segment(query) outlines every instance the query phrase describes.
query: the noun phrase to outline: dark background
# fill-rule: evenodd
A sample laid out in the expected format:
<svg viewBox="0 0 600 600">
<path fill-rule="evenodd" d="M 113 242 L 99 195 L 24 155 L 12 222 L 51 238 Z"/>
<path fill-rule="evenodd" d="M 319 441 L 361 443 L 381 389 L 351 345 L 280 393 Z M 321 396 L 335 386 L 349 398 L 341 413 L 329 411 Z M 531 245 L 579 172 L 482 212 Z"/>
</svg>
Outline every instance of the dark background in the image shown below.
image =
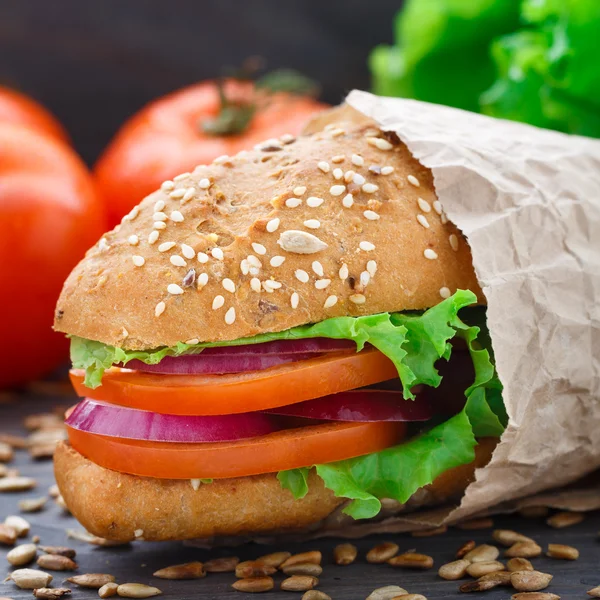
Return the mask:
<svg viewBox="0 0 600 600">
<path fill-rule="evenodd" d="M 238 66 L 248 56 L 259 55 L 265 58 L 268 68 L 292 67 L 317 80 L 322 86 L 322 99 L 334 104 L 339 102 L 351 88 L 369 88 L 367 58 L 374 45 L 392 41 L 394 16 L 403 0 L 0 0 L 0 82 L 30 94 L 50 108 L 68 129 L 77 148 L 87 162 L 92 163 L 123 121 L 151 99 L 188 84 L 219 75 L 224 66 Z"/>
</svg>

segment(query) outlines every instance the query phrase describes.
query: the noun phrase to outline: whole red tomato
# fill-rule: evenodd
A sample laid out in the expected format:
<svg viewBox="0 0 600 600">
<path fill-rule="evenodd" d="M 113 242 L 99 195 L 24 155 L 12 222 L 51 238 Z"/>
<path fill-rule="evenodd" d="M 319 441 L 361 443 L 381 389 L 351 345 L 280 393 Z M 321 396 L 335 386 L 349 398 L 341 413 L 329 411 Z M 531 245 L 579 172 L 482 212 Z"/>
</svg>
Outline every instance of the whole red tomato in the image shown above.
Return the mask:
<svg viewBox="0 0 600 600">
<path fill-rule="evenodd" d="M 32 99 L 25 95 L 11 89 L 0 86 L 0 122 L 6 122 L 21 125 L 40 132 L 59 140 L 68 141 L 68 135 L 62 126 L 48 110 Z"/>
<path fill-rule="evenodd" d="M 287 133 L 298 134 L 309 117 L 327 107 L 311 97 L 282 92 L 272 93 L 258 90 L 253 83 L 228 79 L 220 90 L 216 81 L 203 82 L 183 89 L 152 102 L 131 118 L 119 131 L 97 163 L 94 170 L 99 192 L 107 207 L 110 223 L 114 225 L 146 196 L 158 188 L 163 181 L 184 172 L 192 170 L 196 165 L 209 163 L 222 154 L 232 155 L 261 141 Z"/>
<path fill-rule="evenodd" d="M 54 308 L 64 280 L 76 263 L 105 230 L 105 216 L 94 189 L 92 179 L 83 163 L 67 145 L 48 135 L 21 125 L 0 122 L 0 289 L 2 293 L 2 339 L 0 345 L 0 388 L 42 376 L 56 367 L 67 357 L 67 339 L 51 330 Z"/>
</svg>

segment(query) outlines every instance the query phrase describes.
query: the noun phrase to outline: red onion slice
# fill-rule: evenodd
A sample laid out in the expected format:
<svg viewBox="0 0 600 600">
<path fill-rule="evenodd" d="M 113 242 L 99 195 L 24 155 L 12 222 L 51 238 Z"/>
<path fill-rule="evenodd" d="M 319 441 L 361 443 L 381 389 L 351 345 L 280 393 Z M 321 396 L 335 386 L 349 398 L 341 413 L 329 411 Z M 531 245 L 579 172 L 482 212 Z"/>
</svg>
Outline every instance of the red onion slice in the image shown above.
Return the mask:
<svg viewBox="0 0 600 600">
<path fill-rule="evenodd" d="M 162 442 L 194 443 L 231 441 L 265 435 L 281 429 L 278 417 L 259 412 L 217 416 L 191 416 L 169 415 L 128 408 L 96 401 L 91 399 L 84 399 L 75 408 L 65 421 L 68 426 L 86 432 L 120 438 Z"/>
<path fill-rule="evenodd" d="M 343 392 L 317 399 L 271 409 L 263 412 L 276 415 L 300 417 L 309 419 L 360 422 L 395 421 L 404 421 L 408 422 L 429 420 L 434 415 L 432 407 L 424 394 L 419 395 L 413 400 L 404 400 L 402 392 L 383 390 L 364 389 Z"/>
<path fill-rule="evenodd" d="M 356 349 L 356 344 L 353 340 L 322 338 L 305 338 L 307 339 L 289 340 L 277 340 L 255 344 L 248 344 L 242 345 L 205 348 L 201 354 L 207 356 L 211 355 L 230 356 L 249 355 L 247 356 L 266 355 L 283 355 L 303 353 L 319 353 L 344 350 Z"/>
</svg>

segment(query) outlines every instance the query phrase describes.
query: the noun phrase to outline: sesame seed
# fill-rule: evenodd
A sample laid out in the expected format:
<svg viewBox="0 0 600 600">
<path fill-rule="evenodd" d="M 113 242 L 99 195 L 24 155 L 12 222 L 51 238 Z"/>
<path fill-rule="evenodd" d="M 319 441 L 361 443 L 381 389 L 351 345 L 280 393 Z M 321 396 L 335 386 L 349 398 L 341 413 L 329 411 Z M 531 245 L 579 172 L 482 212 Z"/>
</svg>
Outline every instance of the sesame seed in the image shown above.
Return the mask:
<svg viewBox="0 0 600 600">
<path fill-rule="evenodd" d="M 362 185 L 366 183 L 366 181 L 365 177 L 357 173 L 353 176 L 352 182 L 357 185 Z"/>
<path fill-rule="evenodd" d="M 262 282 L 262 285 L 264 289 L 268 292 L 272 293 L 275 289 L 279 289 L 283 286 L 280 282 L 272 280 L 269 279 Z"/>
<path fill-rule="evenodd" d="M 249 268 L 249 274 L 253 276 L 255 276 L 259 275 L 260 271 L 260 268 L 259 268 L 251 266 Z"/>
<path fill-rule="evenodd" d="M 185 344 L 190 345 L 196 345 L 199 343 L 199 339 L 197 338 L 193 338 L 184 342 Z"/>
<path fill-rule="evenodd" d="M 156 221 L 155 223 L 154 221 L 153 227 L 154 229 L 159 230 L 166 229 L 167 224 L 163 221 Z"/>
<path fill-rule="evenodd" d="M 345 134 L 345 130 L 340 128 L 337 128 L 331 131 L 331 136 L 334 137 L 336 137 Z"/>
<path fill-rule="evenodd" d="M 363 212 L 364 217 L 368 219 L 369 220 L 379 220 L 381 216 L 377 213 L 371 210 L 367 210 Z"/>
<path fill-rule="evenodd" d="M 159 212 L 163 210 L 165 207 L 165 203 L 163 200 L 159 200 L 155 203 L 154 207 L 154 211 L 157 212 Z"/>
<path fill-rule="evenodd" d="M 257 254 L 262 255 L 266 254 L 267 250 L 266 250 L 265 246 L 259 243 L 254 242 L 251 244 L 253 249 Z"/>
<path fill-rule="evenodd" d="M 165 180 L 161 185 L 161 189 L 164 191 L 172 191 L 175 186 L 174 182 L 170 180 Z"/>
<path fill-rule="evenodd" d="M 333 175 L 334 179 L 339 180 L 343 178 L 344 174 L 343 170 L 341 168 L 337 168 L 333 170 Z"/>
<path fill-rule="evenodd" d="M 365 183 L 362 187 L 363 192 L 371 194 L 371 193 L 375 193 L 380 188 L 376 185 L 371 183 Z"/>
<path fill-rule="evenodd" d="M 155 317 L 159 317 L 165 311 L 166 307 L 166 306 L 165 302 L 161 301 L 156 305 L 155 310 Z"/>
<path fill-rule="evenodd" d="M 364 161 L 363 157 L 357 154 L 353 154 L 351 160 L 352 164 L 356 166 L 361 167 L 364 165 Z"/>
<path fill-rule="evenodd" d="M 165 242 L 161 243 L 158 247 L 159 252 L 165 252 L 171 249 L 176 246 L 176 242 L 168 241 L 170 242 Z"/>
<path fill-rule="evenodd" d="M 159 236 L 159 231 L 153 230 L 155 231 L 150 232 L 150 233 L 148 237 L 148 243 L 151 245 L 155 243 L 158 240 Z"/>
<path fill-rule="evenodd" d="M 368 169 L 370 173 L 374 174 L 375 175 L 380 175 L 381 173 L 381 167 L 377 165 L 370 165 Z"/>
<path fill-rule="evenodd" d="M 442 212 L 442 207 L 441 203 L 437 200 L 433 202 L 433 208 L 435 212 L 439 215 L 441 215 L 443 211 Z"/>
<path fill-rule="evenodd" d="M 425 199 L 418 197 L 417 202 L 419 207 L 423 212 L 428 213 L 431 211 L 431 207 L 428 201 L 424 200 Z"/>
<path fill-rule="evenodd" d="M 361 241 L 359 244 L 359 248 L 364 251 L 371 251 L 375 249 L 375 245 L 370 242 L 366 241 Z"/>
<path fill-rule="evenodd" d="M 330 285 L 331 281 L 330 279 L 320 279 L 315 282 L 315 288 L 320 290 L 326 288 Z"/>
<path fill-rule="evenodd" d="M 295 309 L 298 307 L 299 301 L 299 296 L 297 292 L 293 292 L 290 298 L 290 303 L 292 308 Z"/>
<path fill-rule="evenodd" d="M 324 269 L 322 265 L 319 261 L 313 261 L 312 266 L 313 271 L 319 276 L 322 277 L 324 276 Z"/>
<path fill-rule="evenodd" d="M 295 275 L 298 280 L 303 283 L 307 283 L 309 280 L 309 274 L 305 271 L 301 269 L 297 269 L 295 272 Z"/>
<path fill-rule="evenodd" d="M 444 286 L 445 287 L 441 287 L 439 291 L 440 296 L 444 299 L 448 298 L 451 294 L 451 293 L 449 288 Z"/>
<path fill-rule="evenodd" d="M 289 133 L 285 133 L 287 134 L 284 134 L 279 138 L 281 142 L 285 144 L 289 144 L 295 142 L 296 138 L 295 136 Z"/>
<path fill-rule="evenodd" d="M 339 298 L 335 295 L 330 295 L 325 301 L 323 306 L 325 309 L 333 307 L 337 302 Z"/>
<path fill-rule="evenodd" d="M 259 293 L 261 290 L 261 284 L 259 279 L 255 277 L 250 280 L 250 285 L 252 290 L 255 292 Z"/>
<path fill-rule="evenodd" d="M 207 263 L 209 259 L 209 257 L 206 253 L 202 252 L 198 252 L 197 257 L 198 261 L 201 263 Z"/>
<path fill-rule="evenodd" d="M 376 273 L 377 269 L 377 265 L 376 261 L 370 259 L 367 263 L 366 268 L 371 277 L 373 277 Z"/>
<path fill-rule="evenodd" d="M 135 219 L 138 216 L 139 212 L 139 205 L 136 205 L 130 212 L 127 216 L 130 221 Z"/>
<path fill-rule="evenodd" d="M 329 193 L 330 191 L 331 195 L 336 197 L 341 195 L 346 191 L 346 187 L 343 185 L 335 185 L 330 188 Z"/>
<path fill-rule="evenodd" d="M 360 275 L 360 281 L 361 285 L 366 286 L 369 284 L 370 280 L 371 277 L 369 272 L 367 271 L 362 271 Z"/>
<path fill-rule="evenodd" d="M 102 237 L 104 238 L 101 238 L 98 244 L 99 249 L 104 251 L 105 250 L 109 249 L 110 247 L 107 242 L 106 238 Z"/>
<path fill-rule="evenodd" d="M 457 236 L 455 234 L 451 234 L 449 237 L 449 242 L 451 247 L 455 252 L 458 251 L 459 244 Z"/>
<path fill-rule="evenodd" d="M 415 187 L 420 187 L 420 183 L 418 179 L 414 176 L 412 175 L 408 175 L 407 178 L 408 182 Z"/>
<path fill-rule="evenodd" d="M 137 235 L 132 235 L 128 237 L 128 243 L 131 245 L 138 245 L 139 241 L 139 239 Z"/>
<path fill-rule="evenodd" d="M 145 259 L 143 256 L 137 255 L 133 255 L 132 258 L 133 263 L 136 267 L 140 267 L 144 265 L 145 263 Z"/>
<path fill-rule="evenodd" d="M 442 212 L 441 216 L 440 214 L 440 219 L 442 224 L 446 224 L 448 221 L 447 214 L 446 216 L 445 212 Z"/>
<path fill-rule="evenodd" d="M 348 266 L 344 263 L 340 268 L 338 273 L 341 280 L 343 281 L 347 279 L 348 278 L 349 272 Z"/>
<path fill-rule="evenodd" d="M 307 189 L 306 186 L 298 186 L 293 189 L 294 196 L 301 196 L 305 193 Z"/>
<path fill-rule="evenodd" d="M 348 170 L 344 175 L 344 179 L 346 183 L 348 183 L 352 181 L 355 174 L 356 174 L 355 171 L 351 170 Z"/>
<path fill-rule="evenodd" d="M 191 200 L 194 197 L 195 193 L 195 189 L 192 187 L 188 187 L 185 192 L 184 196 L 182 197 L 181 202 L 182 204 L 187 202 Z"/>
<path fill-rule="evenodd" d="M 336 128 L 337 125 L 334 123 L 329 123 L 331 124 L 327 124 L 324 128 L 324 131 L 330 131 Z"/>
<path fill-rule="evenodd" d="M 345 155 L 335 155 L 335 156 L 331 158 L 331 162 L 335 164 L 338 164 L 344 161 L 345 159 Z"/>
<path fill-rule="evenodd" d="M 181 188 L 169 192 L 169 196 L 170 198 L 175 200 L 183 198 L 185 194 L 185 189 Z"/>
<path fill-rule="evenodd" d="M 342 203 L 344 207 L 349 208 L 354 204 L 354 200 L 352 194 L 348 194 L 343 198 Z"/>
<path fill-rule="evenodd" d="M 177 182 L 185 179 L 189 177 L 190 175 L 189 171 L 184 173 L 180 174 L 173 178 L 173 180 Z"/>
<path fill-rule="evenodd" d="M 212 308 L 213 310 L 217 310 L 223 306 L 225 302 L 225 298 L 221 295 L 216 295 L 213 300 L 212 304 Z"/>
<path fill-rule="evenodd" d="M 198 187 L 201 189 L 207 189 L 210 187 L 211 183 L 209 179 L 207 178 L 202 178 L 198 183 Z"/>
<path fill-rule="evenodd" d="M 318 229 L 321 225 L 319 220 L 315 219 L 311 219 L 304 221 L 304 226 L 310 229 Z"/>
<path fill-rule="evenodd" d="M 309 207 L 314 208 L 319 207 L 324 201 L 324 199 L 317 197 L 311 196 L 313 197 L 309 197 L 306 201 L 306 203 Z"/>
<path fill-rule="evenodd" d="M 227 325 L 231 325 L 235 322 L 236 318 L 236 314 L 235 309 L 234 307 L 230 307 L 227 311 L 224 318 L 225 322 Z"/>
<path fill-rule="evenodd" d="M 385 151 L 390 150 L 394 147 L 393 146 L 390 142 L 384 139 L 380 138 L 376 138 L 375 141 L 375 148 L 376 146 L 379 150 L 383 150 Z"/>
<path fill-rule="evenodd" d="M 186 259 L 193 259 L 196 255 L 195 250 L 190 246 L 184 243 L 181 244 L 182 253 Z"/>
<path fill-rule="evenodd" d="M 437 253 L 433 250 L 429 248 L 428 248 L 424 250 L 424 257 L 430 260 L 434 260 L 438 258 L 438 257 Z"/>
<path fill-rule="evenodd" d="M 280 219 L 278 218 L 273 218 L 267 222 L 266 227 L 267 232 L 275 232 L 278 228 L 280 224 Z"/>
<path fill-rule="evenodd" d="M 219 165 L 229 161 L 230 159 L 229 155 L 224 154 L 214 159 L 213 163 Z"/>
<path fill-rule="evenodd" d="M 261 262 L 256 256 L 252 255 L 248 255 L 247 259 L 249 264 L 254 267 L 256 268 L 260 268 L 262 267 L 262 263 Z"/>
<path fill-rule="evenodd" d="M 172 211 L 170 215 L 170 219 L 175 222 L 183 222 L 184 218 L 183 214 L 179 211 L 175 210 L 176 211 Z"/>
<path fill-rule="evenodd" d="M 322 172 L 327 173 L 330 171 L 330 167 L 328 163 L 324 161 L 320 161 L 317 166 Z"/>
<path fill-rule="evenodd" d="M 207 273 L 202 273 L 198 276 L 197 281 L 197 287 L 199 290 L 203 288 L 208 282 L 209 277 Z"/>
<path fill-rule="evenodd" d="M 298 198 L 292 197 L 290 198 L 289 198 L 285 201 L 285 205 L 289 208 L 294 208 L 300 206 L 302 202 L 302 200 Z"/>
<path fill-rule="evenodd" d="M 247 275 L 249 272 L 249 264 L 247 260 L 248 259 L 242 259 L 242 261 L 240 263 L 240 269 L 243 275 Z"/>
<path fill-rule="evenodd" d="M 173 255 L 170 257 L 170 261 L 174 266 L 183 267 L 187 266 L 186 262 L 181 256 L 177 255 Z"/>
<path fill-rule="evenodd" d="M 366 297 L 362 294 L 352 294 L 349 299 L 352 303 L 359 305 L 364 304 L 366 301 Z"/>
<path fill-rule="evenodd" d="M 168 284 L 167 289 L 168 293 L 174 295 L 180 295 L 184 293 L 184 291 L 179 285 L 175 284 Z"/>
<path fill-rule="evenodd" d="M 427 219 L 424 215 L 420 214 L 418 214 L 416 218 L 417 220 L 423 227 L 427 229 L 430 227 L 429 223 Z"/>
<path fill-rule="evenodd" d="M 223 252 L 220 247 L 216 247 L 211 250 L 211 254 L 215 259 L 219 260 L 223 260 L 224 256 Z"/>
<path fill-rule="evenodd" d="M 222 285 L 225 290 L 231 293 L 235 293 L 236 289 L 235 283 L 230 279 L 228 278 L 224 278 L 222 282 Z"/>
<path fill-rule="evenodd" d="M 384 175 L 388 175 L 394 172 L 394 167 L 390 166 L 386 166 L 381 169 L 381 174 Z"/>
<path fill-rule="evenodd" d="M 273 256 L 270 260 L 270 265 L 273 267 L 278 267 L 282 265 L 285 261 L 287 259 L 283 256 L 277 255 L 278 256 Z"/>
</svg>

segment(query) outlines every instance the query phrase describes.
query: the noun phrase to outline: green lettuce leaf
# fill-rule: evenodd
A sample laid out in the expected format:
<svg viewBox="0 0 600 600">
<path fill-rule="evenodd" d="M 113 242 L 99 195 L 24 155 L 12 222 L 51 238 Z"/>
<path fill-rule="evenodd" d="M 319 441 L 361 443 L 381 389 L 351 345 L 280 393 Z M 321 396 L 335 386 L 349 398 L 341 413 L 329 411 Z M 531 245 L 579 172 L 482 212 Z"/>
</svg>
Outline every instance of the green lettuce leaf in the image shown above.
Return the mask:
<svg viewBox="0 0 600 600">
<path fill-rule="evenodd" d="M 278 472 L 277 476 L 282 488 L 287 489 L 292 492 L 295 499 L 303 498 L 308 492 L 308 476 L 310 469 L 306 467 Z"/>
<path fill-rule="evenodd" d="M 455 294 L 419 315 L 405 315 L 401 313 L 384 313 L 359 317 L 337 317 L 313 324 L 296 327 L 285 331 L 258 335 L 248 338 L 215 343 L 203 343 L 192 345 L 179 342 L 176 346 L 147 351 L 130 351 L 77 337 L 71 338 L 71 359 L 75 368 L 86 369 L 85 385 L 93 389 L 101 384 L 103 371 L 112 365 L 136 359 L 148 364 L 156 364 L 166 356 L 175 356 L 200 352 L 207 347 L 253 344 L 276 340 L 289 340 L 318 337 L 353 340 L 359 352 L 366 343 L 370 343 L 391 359 L 395 365 L 403 385 L 405 398 L 414 398 L 410 388 L 417 384 L 439 385 L 440 378 L 434 363 L 449 350 L 449 340 L 454 336 L 458 310 L 476 302 L 476 296 L 470 291 L 458 290 Z"/>
</svg>

